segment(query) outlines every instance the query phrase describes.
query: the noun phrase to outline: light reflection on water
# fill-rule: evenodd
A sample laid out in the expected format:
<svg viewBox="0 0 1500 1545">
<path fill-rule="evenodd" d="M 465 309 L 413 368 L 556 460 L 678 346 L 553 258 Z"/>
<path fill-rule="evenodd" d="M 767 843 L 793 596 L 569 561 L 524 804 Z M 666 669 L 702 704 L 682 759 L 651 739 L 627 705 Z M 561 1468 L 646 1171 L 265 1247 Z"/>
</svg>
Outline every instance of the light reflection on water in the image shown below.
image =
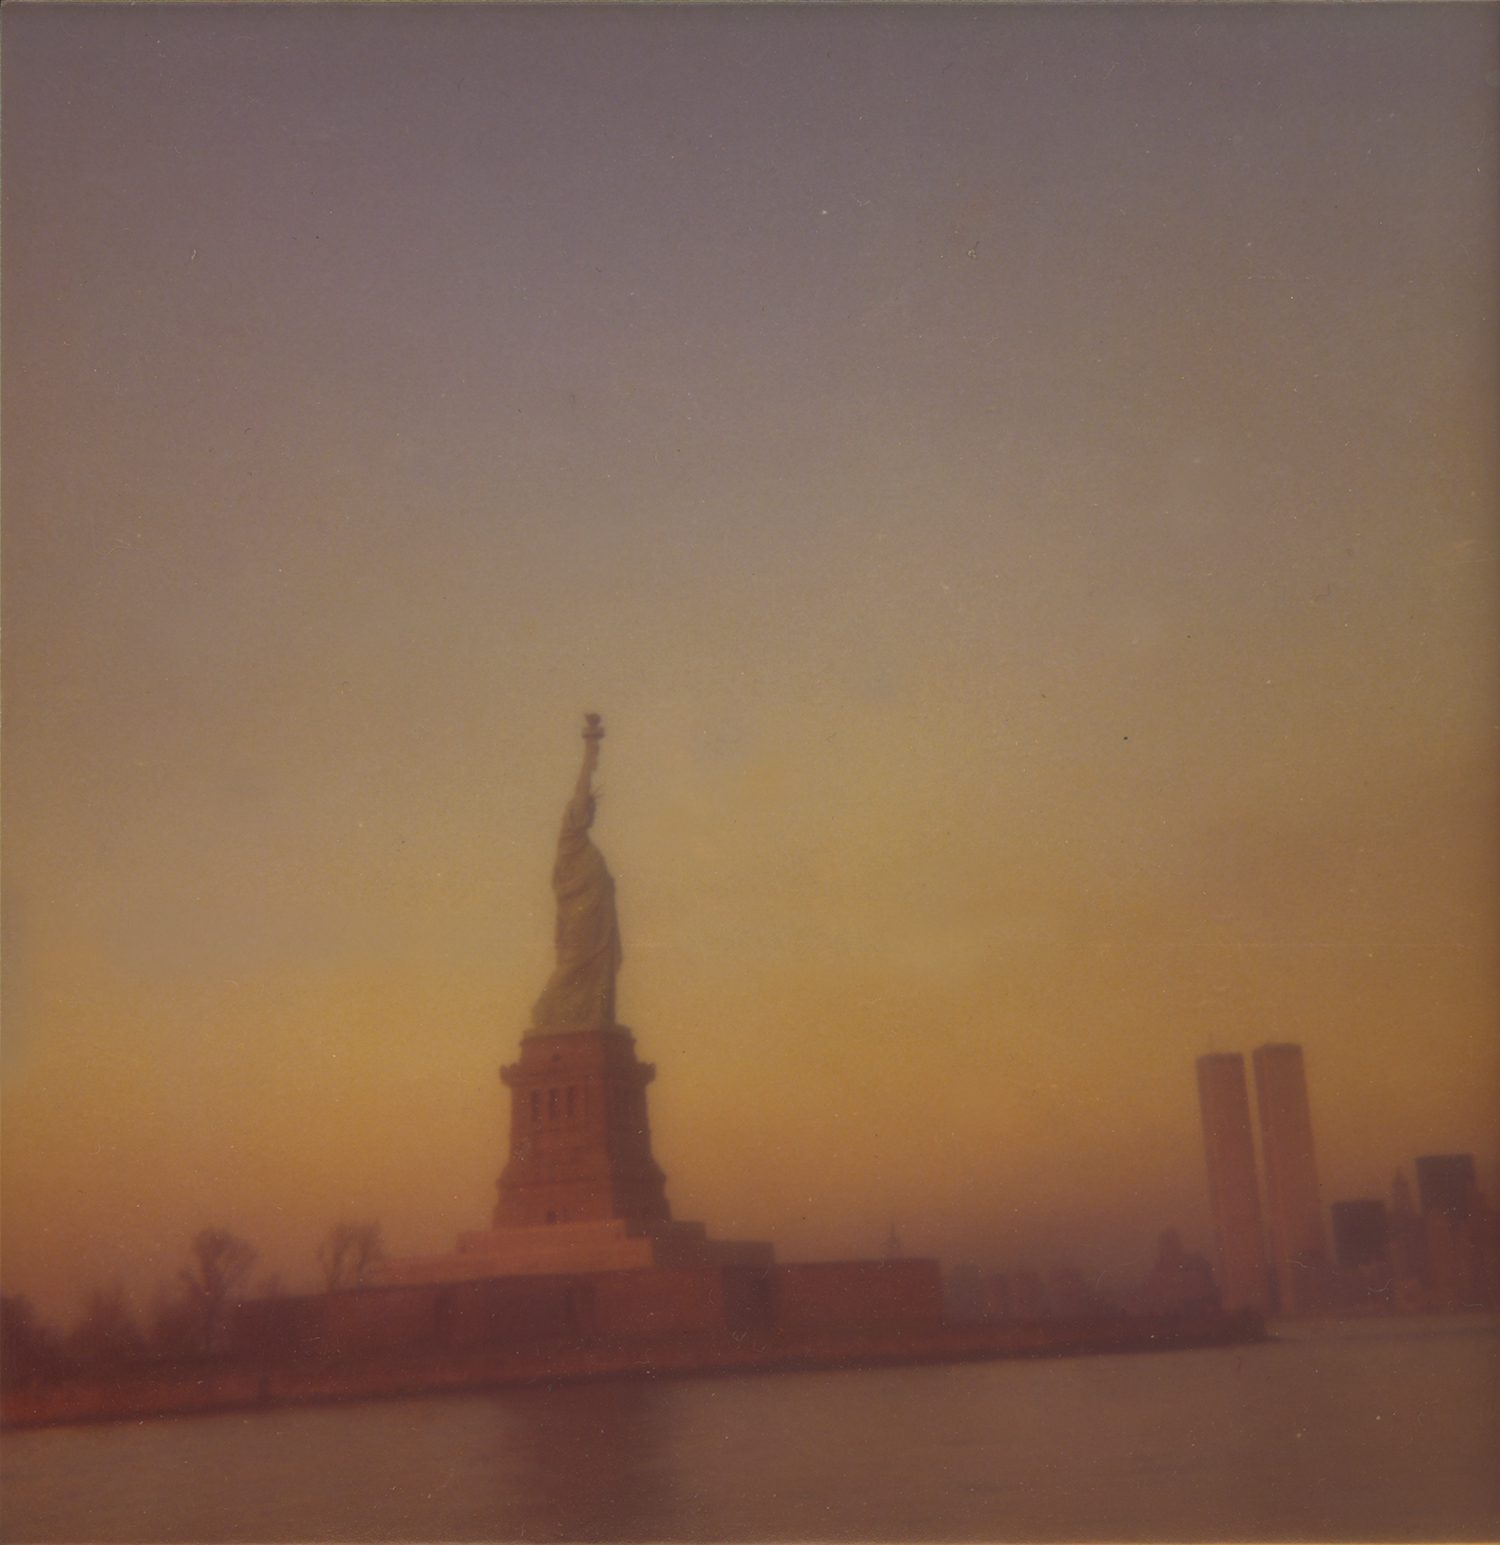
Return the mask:
<svg viewBox="0 0 1500 1545">
<path fill-rule="evenodd" d="M 1500 1339 L 1494 1327 L 1428 1321 L 1418 1336 L 1408 1321 L 1241 1349 L 722 1379 L 610 1383 L 10 1434 L 4 1444 L 2 1535 L 7 1541 L 454 1540 L 1494 1539 L 1500 1536 Z"/>
</svg>

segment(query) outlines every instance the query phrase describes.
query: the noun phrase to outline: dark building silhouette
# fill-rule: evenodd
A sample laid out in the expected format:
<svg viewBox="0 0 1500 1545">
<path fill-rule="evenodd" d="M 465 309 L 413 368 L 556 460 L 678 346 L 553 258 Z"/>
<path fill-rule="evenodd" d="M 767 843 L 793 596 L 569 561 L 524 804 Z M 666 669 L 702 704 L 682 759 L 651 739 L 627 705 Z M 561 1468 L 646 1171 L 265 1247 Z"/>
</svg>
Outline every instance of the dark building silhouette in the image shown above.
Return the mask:
<svg viewBox="0 0 1500 1545">
<path fill-rule="evenodd" d="M 1384 1202 L 1378 1199 L 1360 1199 L 1335 1202 L 1331 1208 L 1331 1219 L 1337 1264 L 1342 1268 L 1353 1269 L 1385 1260 L 1387 1241 L 1387 1214 Z"/>
<path fill-rule="evenodd" d="M 1019 1317 L 1013 1302 L 1009 1279 L 1003 1274 L 984 1275 L 975 1263 L 960 1263 L 951 1269 L 944 1279 L 944 1312 L 954 1321 L 1003 1320 Z M 1031 1307 L 1031 1317 L 1039 1317 L 1043 1311 L 1038 1283 L 1038 1299 Z"/>
<path fill-rule="evenodd" d="M 1406 1179 L 1398 1173 L 1393 1186 L 1386 1257 L 1392 1281 L 1392 1307 L 1399 1312 L 1472 1312 L 1500 1307 L 1500 1219 L 1475 1184 L 1473 1155 L 1424 1156 L 1416 1161 L 1422 1208 L 1417 1214 Z"/>
<path fill-rule="evenodd" d="M 1425 1242 L 1420 1218 L 1413 1203 L 1410 1185 L 1404 1174 L 1398 1171 L 1393 1180 L 1387 1222 L 1386 1258 L 1391 1272 L 1391 1306 L 1399 1313 L 1418 1312 L 1424 1305 Z"/>
<path fill-rule="evenodd" d="M 1422 1156 L 1415 1160 L 1422 1211 L 1420 1226 L 1427 1307 L 1444 1311 L 1475 1311 L 1493 1308 L 1500 1302 L 1500 1221 L 1477 1186 L 1472 1154 Z"/>
<path fill-rule="evenodd" d="M 1470 1208 L 1470 1197 L 1476 1186 L 1476 1172 L 1472 1153 L 1418 1157 L 1415 1161 L 1418 1187 L 1422 1214 L 1442 1212 L 1454 1219 L 1467 1218 Z"/>
<path fill-rule="evenodd" d="M 1059 1266 L 1051 1269 L 1047 1275 L 1046 1290 L 1048 1311 L 1051 1316 L 1061 1318 L 1080 1318 L 1094 1316 L 1104 1312 L 1108 1308 L 1101 1297 L 1090 1285 L 1078 1268 L 1070 1266 Z"/>
<path fill-rule="evenodd" d="M 1267 1251 L 1258 1185 L 1244 1059 L 1239 1053 L 1215 1053 L 1198 1058 L 1196 1068 L 1214 1232 L 1215 1271 L 1225 1310 L 1251 1308 L 1263 1313 L 1269 1308 Z"/>
<path fill-rule="evenodd" d="M 1178 1230 L 1168 1228 L 1159 1236 L 1157 1260 L 1143 1287 L 1141 1298 L 1147 1312 L 1158 1314 L 1207 1313 L 1220 1309 L 1221 1298 L 1208 1262 L 1203 1256 L 1185 1251 Z"/>
<path fill-rule="evenodd" d="M 1010 1278 L 1010 1299 L 1011 1311 L 1016 1318 L 1025 1319 L 1043 1318 L 1049 1313 L 1049 1302 L 1041 1279 L 1033 1269 L 1024 1264 L 1017 1264 Z"/>
<path fill-rule="evenodd" d="M 1014 1317 L 1014 1312 L 1010 1282 L 1005 1274 L 995 1274 L 984 1279 L 985 1301 L 985 1316 L 991 1319 L 1007 1319 Z"/>
<path fill-rule="evenodd" d="M 944 1277 L 944 1311 L 953 1320 L 978 1320 L 985 1317 L 986 1309 L 984 1280 L 978 1264 L 965 1262 L 955 1265 Z"/>
</svg>

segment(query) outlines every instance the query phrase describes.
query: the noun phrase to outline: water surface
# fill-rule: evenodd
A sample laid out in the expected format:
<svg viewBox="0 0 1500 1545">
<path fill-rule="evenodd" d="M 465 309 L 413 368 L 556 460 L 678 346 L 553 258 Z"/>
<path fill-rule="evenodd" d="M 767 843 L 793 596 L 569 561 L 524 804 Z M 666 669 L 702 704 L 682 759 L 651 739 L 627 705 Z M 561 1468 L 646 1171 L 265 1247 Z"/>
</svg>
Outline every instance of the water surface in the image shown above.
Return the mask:
<svg viewBox="0 0 1500 1545">
<path fill-rule="evenodd" d="M 1052 1360 L 692 1380 L 608 1383 L 48 1430 L 7 1435 L 3 1459 L 3 1534 L 6 1541 L 571 1540 L 1453 1540 L 1500 1539 L 1500 1338 L 1493 1323 L 1409 1321 L 1346 1325 L 1254 1347 Z"/>
</svg>

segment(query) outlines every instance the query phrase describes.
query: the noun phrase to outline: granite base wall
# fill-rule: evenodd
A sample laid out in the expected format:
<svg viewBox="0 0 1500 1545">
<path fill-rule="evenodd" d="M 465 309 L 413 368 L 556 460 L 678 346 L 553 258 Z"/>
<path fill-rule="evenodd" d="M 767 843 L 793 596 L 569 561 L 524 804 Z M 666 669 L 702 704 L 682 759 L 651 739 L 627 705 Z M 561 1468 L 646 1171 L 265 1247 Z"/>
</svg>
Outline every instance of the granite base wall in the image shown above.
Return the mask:
<svg viewBox="0 0 1500 1545">
<path fill-rule="evenodd" d="M 935 1260 L 756 1266 L 719 1265 L 475 1278 L 471 1280 L 371 1287 L 303 1297 L 260 1300 L 241 1306 L 236 1327 L 237 1351 L 260 1360 L 434 1350 L 447 1351 L 521 1349 L 597 1337 L 631 1340 L 757 1330 L 933 1324 L 941 1320 L 941 1276 Z"/>
</svg>

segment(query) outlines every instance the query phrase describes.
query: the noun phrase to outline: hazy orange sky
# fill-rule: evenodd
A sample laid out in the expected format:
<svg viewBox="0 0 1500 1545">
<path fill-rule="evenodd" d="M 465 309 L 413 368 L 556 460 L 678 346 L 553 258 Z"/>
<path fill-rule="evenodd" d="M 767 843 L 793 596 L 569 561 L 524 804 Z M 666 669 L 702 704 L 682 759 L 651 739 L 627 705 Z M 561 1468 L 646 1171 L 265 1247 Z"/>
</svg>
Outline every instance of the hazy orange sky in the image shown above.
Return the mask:
<svg viewBox="0 0 1500 1545">
<path fill-rule="evenodd" d="M 1209 1245 L 1193 1058 L 1281 1039 L 1304 1045 L 1325 1199 L 1382 1194 L 1415 1153 L 1471 1151 L 1497 1191 L 1497 1048 L 1497 11 L 1443 6 L 667 9 L 8 7 L 4 19 L 4 1286 L 68 1316 L 89 1283 L 122 1275 L 142 1307 L 205 1223 L 246 1235 L 290 1287 L 312 1285 L 316 1241 L 340 1217 L 379 1218 L 393 1253 L 439 1250 L 489 1219 L 508 1121 L 499 1079 L 550 967 L 552 841 L 579 760 L 581 711 L 605 715 L 598 841 L 616 875 L 625 947 L 619 1011 L 658 1070 L 651 1117 L 674 1211 L 723 1235 L 773 1239 L 783 1259 L 877 1252 L 893 1221 L 909 1250 L 1005 1268 L 1020 1255 L 1133 1281 L 1168 1224 Z"/>
</svg>

